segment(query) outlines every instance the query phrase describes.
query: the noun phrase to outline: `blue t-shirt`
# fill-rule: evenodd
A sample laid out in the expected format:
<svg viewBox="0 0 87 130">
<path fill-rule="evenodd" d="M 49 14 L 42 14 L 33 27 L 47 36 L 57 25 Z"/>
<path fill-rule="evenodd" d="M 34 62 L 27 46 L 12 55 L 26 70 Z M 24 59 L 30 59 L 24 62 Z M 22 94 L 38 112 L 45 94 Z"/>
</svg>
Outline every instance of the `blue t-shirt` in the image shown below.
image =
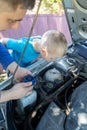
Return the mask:
<svg viewBox="0 0 87 130">
<path fill-rule="evenodd" d="M 8 49 L 12 49 L 13 50 L 12 55 L 12 56 L 17 63 L 18 63 L 18 62 L 23 51 L 27 40 L 29 38 L 22 38 L 17 40 L 11 39 L 10 38 L 7 42 L 6 46 Z M 32 45 L 33 39 L 37 38 L 41 39 L 41 36 L 34 36 L 36 37 L 31 37 L 29 41 L 28 45 L 25 52 L 21 62 L 20 65 L 21 67 L 25 67 L 29 65 L 33 60 L 37 59 L 40 55 L 40 53 L 34 50 L 33 46 Z"/>
<path fill-rule="evenodd" d="M 10 64 L 15 61 L 13 59 L 12 57 L 11 57 L 8 51 L 5 47 L 5 46 L 0 43 L 0 62 L 5 70 L 8 66 Z"/>
</svg>

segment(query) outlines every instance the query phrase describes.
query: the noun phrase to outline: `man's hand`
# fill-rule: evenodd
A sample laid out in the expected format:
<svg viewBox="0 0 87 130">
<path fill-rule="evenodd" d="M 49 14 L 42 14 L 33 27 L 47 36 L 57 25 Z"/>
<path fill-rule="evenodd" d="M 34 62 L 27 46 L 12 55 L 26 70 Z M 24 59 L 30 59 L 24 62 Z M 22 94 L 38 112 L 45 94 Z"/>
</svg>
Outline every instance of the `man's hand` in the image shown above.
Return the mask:
<svg viewBox="0 0 87 130">
<path fill-rule="evenodd" d="M 16 72 L 15 74 L 15 78 L 17 81 L 21 81 L 22 80 L 24 76 L 28 75 L 32 75 L 32 74 L 29 70 L 25 68 L 19 67 Z"/>
<path fill-rule="evenodd" d="M 13 86 L 11 89 L 2 91 L 1 94 L 0 98 L 0 102 L 3 102 L 11 100 L 19 99 L 23 97 L 28 95 L 28 94 L 32 93 L 32 87 L 33 89 L 32 84 L 32 82 L 22 83 L 24 82 L 20 83 L 19 83 Z"/>
<path fill-rule="evenodd" d="M 15 74 L 15 79 L 19 81 L 21 81 L 22 80 L 24 76 L 28 75 L 32 75 L 32 74 L 28 69 L 20 67 L 19 66 Z M 14 62 L 10 64 L 7 69 L 13 74 L 17 66 L 16 62 Z"/>
</svg>

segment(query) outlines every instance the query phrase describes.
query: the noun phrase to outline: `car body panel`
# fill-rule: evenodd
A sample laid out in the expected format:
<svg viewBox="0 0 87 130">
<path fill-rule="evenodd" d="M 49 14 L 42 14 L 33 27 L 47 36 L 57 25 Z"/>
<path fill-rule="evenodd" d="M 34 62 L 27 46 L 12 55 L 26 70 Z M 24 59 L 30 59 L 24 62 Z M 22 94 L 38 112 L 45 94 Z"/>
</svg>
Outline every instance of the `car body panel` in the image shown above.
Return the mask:
<svg viewBox="0 0 87 130">
<path fill-rule="evenodd" d="M 75 42 L 80 40 L 84 40 L 87 39 L 87 1 L 85 0 L 63 0 L 63 4 L 67 20 L 69 27 L 69 28 L 71 35 L 73 41 Z"/>
</svg>

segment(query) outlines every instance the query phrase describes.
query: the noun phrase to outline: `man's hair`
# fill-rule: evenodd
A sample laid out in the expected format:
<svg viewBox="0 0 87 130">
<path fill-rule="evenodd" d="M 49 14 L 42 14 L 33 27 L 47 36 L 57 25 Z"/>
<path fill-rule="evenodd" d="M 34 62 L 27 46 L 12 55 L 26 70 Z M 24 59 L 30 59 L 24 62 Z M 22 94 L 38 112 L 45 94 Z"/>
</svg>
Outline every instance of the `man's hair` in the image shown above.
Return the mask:
<svg viewBox="0 0 87 130">
<path fill-rule="evenodd" d="M 10 7 L 15 10 L 20 4 L 21 6 L 21 8 L 25 9 L 29 9 L 27 8 L 32 9 L 34 7 L 35 1 L 36 0 L 0 0 L 0 2 L 6 3 L 9 7 L 10 9 Z M 3 5 L 2 4 L 2 6 L 3 6 Z"/>
<path fill-rule="evenodd" d="M 62 48 L 63 52 L 66 53 L 67 47 L 67 41 L 63 33 L 60 32 L 56 30 L 50 30 L 45 33 L 44 34 L 42 37 L 41 43 L 42 41 L 42 47 L 45 46 L 47 46 L 48 51 L 51 52 L 53 51 L 51 50 L 55 50 L 55 51 L 61 48 Z"/>
</svg>

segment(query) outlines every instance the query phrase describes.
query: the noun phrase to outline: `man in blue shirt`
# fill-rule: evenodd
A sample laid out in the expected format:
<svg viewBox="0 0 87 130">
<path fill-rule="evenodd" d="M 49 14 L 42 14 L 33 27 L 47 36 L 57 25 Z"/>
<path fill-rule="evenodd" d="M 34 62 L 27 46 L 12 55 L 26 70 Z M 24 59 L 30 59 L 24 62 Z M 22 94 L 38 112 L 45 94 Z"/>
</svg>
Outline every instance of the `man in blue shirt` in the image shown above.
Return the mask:
<svg viewBox="0 0 87 130">
<path fill-rule="evenodd" d="M 18 28 L 19 25 L 24 16 L 25 15 L 28 8 L 31 9 L 34 7 L 35 0 L 0 0 L 0 30 L 5 30 L 11 28 L 15 29 Z M 31 82 L 26 82 L 28 83 L 19 83 L 12 87 L 11 89 L 3 91 L 0 92 L 0 102 L 3 102 L 8 101 L 14 99 L 18 99 L 22 97 L 27 95 L 32 89 L 32 84 Z M 11 57 L 5 47 L 0 43 L 0 63 L 3 65 L 4 69 L 8 69 L 11 73 L 14 73 L 15 69 L 17 65 L 16 62 L 15 63 L 12 57 Z M 15 75 L 16 80 L 17 79 L 22 78 L 26 75 L 31 74 L 28 70 L 24 68 L 18 67 L 18 69 Z M 31 87 L 29 87 L 30 85 Z"/>
</svg>

